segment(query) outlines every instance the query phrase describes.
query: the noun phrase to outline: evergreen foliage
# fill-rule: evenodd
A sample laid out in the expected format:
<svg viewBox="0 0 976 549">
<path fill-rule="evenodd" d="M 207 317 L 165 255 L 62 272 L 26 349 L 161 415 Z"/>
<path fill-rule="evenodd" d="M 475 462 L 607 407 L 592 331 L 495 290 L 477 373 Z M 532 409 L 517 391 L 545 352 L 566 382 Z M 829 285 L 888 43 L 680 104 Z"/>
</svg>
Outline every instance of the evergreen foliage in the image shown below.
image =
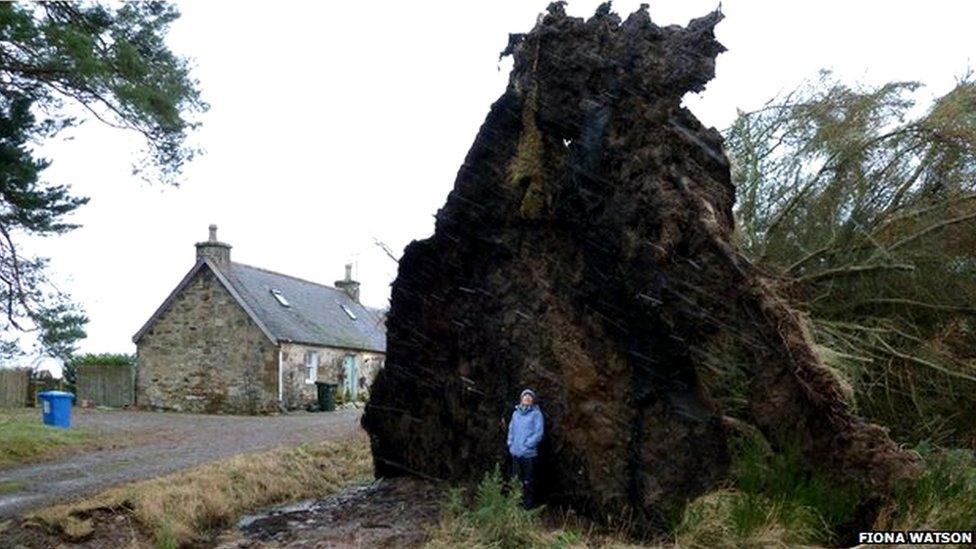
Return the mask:
<svg viewBox="0 0 976 549">
<path fill-rule="evenodd" d="M 912 98 L 920 84 L 900 81 L 876 87 L 847 86 L 824 72 L 820 78 L 752 113 L 742 113 L 725 134 L 737 190 L 736 216 L 739 244 L 748 255 L 780 279 L 781 292 L 812 320 L 815 339 L 825 348 L 827 363 L 854 386 L 858 407 L 872 420 L 892 427 L 897 437 L 915 442 L 926 439 L 940 443 L 970 445 L 976 418 L 976 324 L 976 84 L 969 74 L 960 79 L 954 89 L 923 111 Z"/>
<path fill-rule="evenodd" d="M 80 105 L 88 116 L 111 126 L 139 133 L 146 147 L 144 157 L 133 169 L 145 177 L 173 183 L 184 165 L 197 151 L 185 143 L 187 135 L 196 125 L 191 116 L 207 109 L 199 94 L 197 81 L 191 80 L 187 61 L 171 52 L 164 41 L 169 26 L 179 15 L 175 7 L 159 2 L 130 2 L 111 7 L 94 2 L 0 3 L 0 307 L 4 308 L 0 318 L 0 357 L 19 354 L 18 333 L 36 332 L 38 349 L 51 356 L 67 359 L 75 349 L 75 342 L 85 336 L 86 315 L 48 279 L 46 259 L 27 255 L 16 243 L 24 236 L 56 236 L 77 228 L 65 218 L 89 199 L 72 195 L 68 185 L 42 181 L 42 172 L 51 162 L 36 156 L 32 146 L 85 119 L 76 117 L 70 103 Z"/>
</svg>

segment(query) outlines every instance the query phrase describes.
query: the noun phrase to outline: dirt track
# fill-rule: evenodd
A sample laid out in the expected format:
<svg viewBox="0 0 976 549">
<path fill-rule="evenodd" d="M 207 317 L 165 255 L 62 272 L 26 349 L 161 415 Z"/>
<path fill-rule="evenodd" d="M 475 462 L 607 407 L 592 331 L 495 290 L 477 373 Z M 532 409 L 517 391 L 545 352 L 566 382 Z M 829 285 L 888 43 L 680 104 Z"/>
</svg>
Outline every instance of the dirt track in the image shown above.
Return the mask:
<svg viewBox="0 0 976 549">
<path fill-rule="evenodd" d="M 112 434 L 124 447 L 71 454 L 49 461 L 0 470 L 0 483 L 21 488 L 0 494 L 0 518 L 16 515 L 55 502 L 96 492 L 106 487 L 129 481 L 153 477 L 233 455 L 306 442 L 341 439 L 362 434 L 359 424 L 360 411 L 353 409 L 321 414 L 302 413 L 290 415 L 261 417 L 239 416 L 216 416 L 150 412 L 75 410 L 74 425 Z"/>
</svg>

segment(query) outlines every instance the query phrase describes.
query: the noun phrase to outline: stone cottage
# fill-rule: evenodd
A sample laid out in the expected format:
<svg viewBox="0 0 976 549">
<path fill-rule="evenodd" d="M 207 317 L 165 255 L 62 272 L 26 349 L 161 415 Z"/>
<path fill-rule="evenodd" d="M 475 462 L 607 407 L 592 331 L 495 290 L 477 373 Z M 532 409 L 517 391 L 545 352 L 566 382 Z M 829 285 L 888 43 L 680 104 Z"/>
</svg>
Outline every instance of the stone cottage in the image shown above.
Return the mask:
<svg viewBox="0 0 976 549">
<path fill-rule="evenodd" d="M 345 277 L 332 287 L 231 261 L 229 244 L 218 241 L 214 224 L 210 226 L 209 240 L 196 244 L 196 263 L 133 338 L 137 346 L 136 404 L 146 408 L 213 413 L 251 413 L 302 408 L 316 400 L 316 380 L 339 384 L 340 397 L 363 400 L 376 373 L 383 366 L 386 341 L 383 313 L 359 303 L 359 282 L 352 279 L 351 265 L 346 266 Z"/>
</svg>

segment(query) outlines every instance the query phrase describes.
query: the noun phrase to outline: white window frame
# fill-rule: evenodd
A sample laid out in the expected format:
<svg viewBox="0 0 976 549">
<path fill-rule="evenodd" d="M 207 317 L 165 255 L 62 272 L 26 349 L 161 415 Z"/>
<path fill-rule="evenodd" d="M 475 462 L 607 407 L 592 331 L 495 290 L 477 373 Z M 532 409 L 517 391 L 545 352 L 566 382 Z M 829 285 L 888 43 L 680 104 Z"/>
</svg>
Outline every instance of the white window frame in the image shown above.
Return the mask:
<svg viewBox="0 0 976 549">
<path fill-rule="evenodd" d="M 353 311 L 345 305 L 343 304 L 339 304 L 340 307 L 343 311 L 351 320 L 356 321 L 357 317 Z"/>
<path fill-rule="evenodd" d="M 281 305 L 285 307 L 291 307 L 290 302 L 286 299 L 281 291 L 277 289 L 271 289 L 270 291 L 273 296 L 279 303 Z"/>
<path fill-rule="evenodd" d="M 317 351 L 305 351 L 305 384 L 313 384 L 318 378 L 318 374 L 319 356 Z"/>
</svg>

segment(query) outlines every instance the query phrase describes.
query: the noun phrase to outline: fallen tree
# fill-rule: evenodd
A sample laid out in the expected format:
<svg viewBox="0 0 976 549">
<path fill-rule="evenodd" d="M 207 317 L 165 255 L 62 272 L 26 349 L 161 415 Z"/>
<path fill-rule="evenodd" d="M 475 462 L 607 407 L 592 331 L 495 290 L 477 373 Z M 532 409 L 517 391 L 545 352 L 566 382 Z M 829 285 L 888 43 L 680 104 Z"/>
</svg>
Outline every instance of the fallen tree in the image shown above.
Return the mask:
<svg viewBox="0 0 976 549">
<path fill-rule="evenodd" d="M 774 284 L 731 245 L 733 189 L 720 134 L 701 125 L 680 103 L 685 92 L 700 91 L 714 75 L 715 57 L 724 50 L 712 33 L 722 16 L 716 12 L 682 26 L 655 26 L 644 7 L 623 21 L 605 5 L 587 20 L 568 16 L 557 1 L 528 34 L 512 36 L 506 52 L 515 58 L 508 88 L 492 108 L 461 168 L 431 237 L 406 247 L 392 291 L 386 366 L 375 381 L 362 423 L 370 436 L 377 476 L 412 474 L 440 479 L 474 480 L 505 458 L 505 422 L 522 386 L 538 391 L 549 429 L 540 456 L 545 491 L 551 499 L 600 517 L 627 515 L 650 525 L 724 478 L 729 463 L 727 421 L 701 384 L 701 371 L 731 344 L 751 357 L 748 419 L 775 445 L 798 444 L 810 463 L 877 496 L 916 471 L 916 459 L 892 442 L 883 428 L 861 421 L 845 401 L 835 379 L 821 364 L 800 317 L 777 296 Z"/>
</svg>

